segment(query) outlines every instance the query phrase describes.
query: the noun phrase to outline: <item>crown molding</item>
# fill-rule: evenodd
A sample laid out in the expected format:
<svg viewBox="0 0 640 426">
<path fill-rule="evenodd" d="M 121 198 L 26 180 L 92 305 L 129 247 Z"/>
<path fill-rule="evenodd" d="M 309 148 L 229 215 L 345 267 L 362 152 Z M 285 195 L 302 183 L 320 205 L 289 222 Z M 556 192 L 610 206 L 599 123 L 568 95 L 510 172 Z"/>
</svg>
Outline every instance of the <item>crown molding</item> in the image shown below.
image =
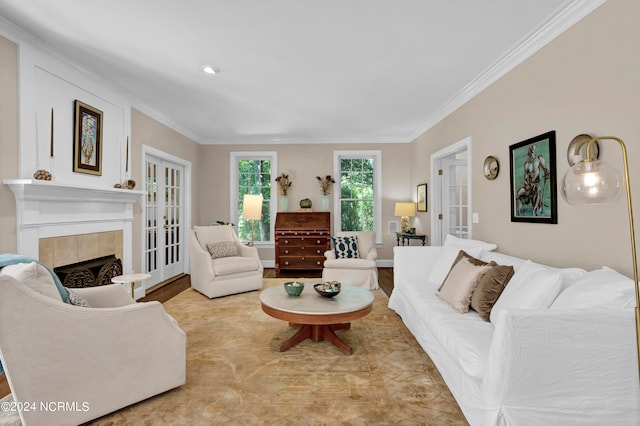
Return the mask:
<svg viewBox="0 0 640 426">
<path fill-rule="evenodd" d="M 558 10 L 554 11 L 539 27 L 531 32 L 456 94 L 447 102 L 421 126 L 414 131 L 407 139 L 413 141 L 465 104 L 485 89 L 505 75 L 545 46 L 554 39 L 607 1 L 608 0 L 575 0 Z"/>
</svg>

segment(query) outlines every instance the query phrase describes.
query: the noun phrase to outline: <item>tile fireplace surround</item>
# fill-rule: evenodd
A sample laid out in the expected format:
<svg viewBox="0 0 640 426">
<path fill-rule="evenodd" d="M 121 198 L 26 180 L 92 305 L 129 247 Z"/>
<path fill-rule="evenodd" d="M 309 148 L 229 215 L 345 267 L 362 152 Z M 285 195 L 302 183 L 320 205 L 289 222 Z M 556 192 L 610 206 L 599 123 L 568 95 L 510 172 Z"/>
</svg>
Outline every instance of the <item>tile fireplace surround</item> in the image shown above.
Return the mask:
<svg viewBox="0 0 640 426">
<path fill-rule="evenodd" d="M 117 253 L 122 260 L 124 271 L 132 271 L 132 225 L 134 204 L 140 201 L 144 192 L 112 188 L 86 187 L 52 181 L 44 181 L 28 179 L 6 179 L 2 182 L 11 188 L 16 200 L 17 231 L 17 253 L 46 262 L 58 263 L 62 261 L 52 258 L 45 258 L 40 255 L 41 245 L 44 253 L 48 244 L 52 241 L 91 241 L 105 237 L 113 242 L 114 249 L 110 253 Z M 66 252 L 76 252 L 80 258 L 76 260 L 67 255 L 63 262 L 71 264 L 82 259 L 81 248 L 68 246 Z M 51 267 L 60 266 L 51 263 Z"/>
</svg>

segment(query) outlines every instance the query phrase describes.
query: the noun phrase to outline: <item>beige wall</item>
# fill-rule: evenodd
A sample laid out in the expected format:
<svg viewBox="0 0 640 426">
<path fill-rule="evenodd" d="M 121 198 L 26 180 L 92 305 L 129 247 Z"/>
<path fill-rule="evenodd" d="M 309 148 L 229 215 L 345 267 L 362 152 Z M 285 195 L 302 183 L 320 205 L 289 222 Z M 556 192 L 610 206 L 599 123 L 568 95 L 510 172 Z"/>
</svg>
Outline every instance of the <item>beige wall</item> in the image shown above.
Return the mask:
<svg viewBox="0 0 640 426">
<path fill-rule="evenodd" d="M 555 265 L 573 265 L 595 268 L 605 264 L 631 275 L 627 216 L 624 203 L 588 207 L 570 206 L 558 195 L 558 225 L 511 223 L 509 199 L 509 145 L 550 130 L 557 130 L 558 181 L 567 170 L 566 149 L 571 139 L 580 132 L 596 135 L 613 134 L 628 142 L 631 176 L 636 203 L 640 202 L 640 121 L 637 117 L 640 106 L 640 44 L 640 29 L 634 20 L 640 13 L 640 3 L 630 0 L 616 0 L 605 4 L 411 144 L 305 145 L 201 146 L 136 110 L 132 110 L 132 177 L 140 186 L 143 181 L 140 166 L 141 145 L 146 144 L 192 162 L 192 224 L 206 224 L 219 219 L 229 220 L 229 152 L 233 150 L 264 150 L 278 152 L 279 172 L 289 173 L 294 181 L 291 197 L 293 205 L 308 195 L 317 206 L 320 195 L 314 176 L 332 172 L 333 151 L 351 149 L 381 149 L 383 157 L 383 246 L 380 252 L 381 259 L 391 259 L 394 237 L 387 234 L 388 221 L 399 219 L 393 216 L 394 201 L 415 200 L 416 184 L 430 181 L 429 158 L 432 153 L 468 136 L 473 139 L 473 188 L 474 210 L 480 214 L 480 223 L 473 226 L 473 237 L 498 242 L 500 251 Z M 17 98 L 16 45 L 0 37 L 0 151 L 0 178 L 17 177 Z M 8 188 L 0 185 L 0 252 L 15 252 L 15 202 Z M 502 171 L 496 181 L 487 181 L 482 175 L 482 164 L 487 154 L 499 157 Z M 617 166 L 621 165 L 619 150 L 613 142 L 605 142 L 601 157 Z M 419 231 L 430 233 L 430 213 L 419 213 L 413 222 Z M 140 239 L 134 238 L 134 269 L 140 270 Z M 138 205 L 135 212 L 134 235 L 140 235 L 140 209 Z M 262 250 L 261 257 L 266 260 L 273 259 L 273 250 Z"/>
<path fill-rule="evenodd" d="M 0 180 L 18 177 L 18 99 L 17 58 L 17 46 L 13 43 L 4 38 L 0 37 L 0 163 Z M 4 185 L 0 185 L 0 253 L 13 253 L 17 252 L 16 241 L 16 208 L 15 199 L 10 189 Z"/>
<path fill-rule="evenodd" d="M 289 145 L 262 145 L 240 146 L 223 145 L 203 146 L 201 152 L 202 161 L 208 166 L 201 168 L 201 174 L 197 177 L 202 179 L 199 224 L 205 225 L 220 220 L 229 221 L 230 190 L 229 185 L 230 161 L 230 153 L 244 151 L 273 151 L 277 153 L 278 169 L 275 174 L 285 173 L 289 175 L 293 183 L 289 195 L 291 212 L 299 207 L 299 201 L 304 198 L 311 198 L 314 208 L 320 205 L 321 195 L 319 184 L 315 177 L 329 174 L 333 175 L 333 153 L 337 150 L 380 150 L 382 154 L 382 190 L 383 200 L 382 223 L 382 239 L 383 245 L 379 250 L 379 258 L 389 260 L 393 259 L 392 248 L 395 243 L 395 236 L 387 233 L 389 221 L 400 221 L 394 215 L 394 202 L 416 200 L 416 188 L 411 186 L 409 167 L 412 148 L 409 144 L 291 144 Z M 260 249 L 260 257 L 264 260 L 274 260 L 274 248 Z M 330 211 L 333 211 L 333 201 L 331 200 Z"/>
<path fill-rule="evenodd" d="M 201 168 L 203 164 L 200 158 L 201 146 L 195 142 L 132 107 L 131 114 L 131 176 L 138 183 L 136 189 L 145 190 L 143 184 L 145 180 L 141 169 L 142 155 L 142 145 L 146 145 L 171 155 L 191 162 L 192 171 L 191 188 L 191 218 L 192 224 L 197 224 L 202 195 L 202 189 Z M 135 236 L 141 236 L 142 228 L 142 205 L 139 201 L 134 207 L 133 238 L 133 264 L 134 270 L 139 271 L 143 270 L 140 254 L 142 249 L 142 239 Z"/>
<path fill-rule="evenodd" d="M 606 264 L 631 275 L 631 260 L 627 213 L 624 201 L 610 205 L 588 206 L 570 206 L 562 198 L 558 187 L 558 225 L 510 222 L 509 145 L 551 130 L 557 130 L 557 174 L 559 183 L 568 168 L 566 150 L 573 137 L 581 133 L 596 135 L 615 135 L 626 141 L 630 160 L 633 197 L 640 201 L 640 121 L 637 116 L 640 109 L 640 43 L 640 26 L 636 25 L 640 12 L 640 2 L 633 0 L 617 0 L 606 3 L 508 74 L 415 141 L 414 183 L 428 176 L 430 154 L 469 135 L 473 140 L 473 207 L 480 216 L 480 223 L 473 227 L 473 237 L 497 243 L 501 251 L 552 265 L 577 265 L 592 269 Z M 500 160 L 501 170 L 496 181 L 487 181 L 482 174 L 482 165 L 487 155 L 494 155 Z M 615 142 L 604 141 L 601 158 L 622 169 L 620 150 Z M 429 228 L 426 216 L 421 225 Z"/>
</svg>

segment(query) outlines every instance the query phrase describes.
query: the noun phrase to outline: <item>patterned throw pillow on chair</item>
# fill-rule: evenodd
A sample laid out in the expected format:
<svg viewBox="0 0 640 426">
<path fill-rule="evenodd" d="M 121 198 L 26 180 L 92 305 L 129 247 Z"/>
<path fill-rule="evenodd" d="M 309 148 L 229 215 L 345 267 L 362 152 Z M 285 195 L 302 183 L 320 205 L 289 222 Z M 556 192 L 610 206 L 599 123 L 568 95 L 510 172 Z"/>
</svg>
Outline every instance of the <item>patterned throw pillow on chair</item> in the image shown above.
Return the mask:
<svg viewBox="0 0 640 426">
<path fill-rule="evenodd" d="M 207 243 L 206 246 L 213 260 L 214 259 L 226 257 L 238 256 L 238 251 L 236 246 L 233 241 L 221 241 L 214 243 Z"/>
<path fill-rule="evenodd" d="M 332 240 L 334 248 L 336 259 L 353 258 L 359 258 L 358 244 L 357 240 L 357 236 L 347 236 L 343 237 L 332 237 Z"/>
</svg>

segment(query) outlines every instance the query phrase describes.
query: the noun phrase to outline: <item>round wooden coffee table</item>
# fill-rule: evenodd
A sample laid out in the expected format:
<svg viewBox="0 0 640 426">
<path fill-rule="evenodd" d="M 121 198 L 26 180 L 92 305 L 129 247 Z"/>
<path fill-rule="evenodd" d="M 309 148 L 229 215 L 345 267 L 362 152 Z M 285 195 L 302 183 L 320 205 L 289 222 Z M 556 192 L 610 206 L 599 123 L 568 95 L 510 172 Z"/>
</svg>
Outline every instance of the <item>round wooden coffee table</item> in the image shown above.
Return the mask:
<svg viewBox="0 0 640 426">
<path fill-rule="evenodd" d="M 335 330 L 346 329 L 350 328 L 350 321 L 364 317 L 372 310 L 374 295 L 369 291 L 356 286 L 342 284 L 341 293 L 332 298 L 326 298 L 316 294 L 312 284 L 305 284 L 305 288 L 302 294 L 296 297 L 287 295 L 282 285 L 267 288 L 261 292 L 260 297 L 263 311 L 272 317 L 289 322 L 292 327 L 299 327 L 298 332 L 279 346 L 281 352 L 286 350 L 309 338 L 316 342 L 326 340 L 338 348 L 346 355 L 351 355 L 353 350 L 336 335 Z"/>
</svg>

